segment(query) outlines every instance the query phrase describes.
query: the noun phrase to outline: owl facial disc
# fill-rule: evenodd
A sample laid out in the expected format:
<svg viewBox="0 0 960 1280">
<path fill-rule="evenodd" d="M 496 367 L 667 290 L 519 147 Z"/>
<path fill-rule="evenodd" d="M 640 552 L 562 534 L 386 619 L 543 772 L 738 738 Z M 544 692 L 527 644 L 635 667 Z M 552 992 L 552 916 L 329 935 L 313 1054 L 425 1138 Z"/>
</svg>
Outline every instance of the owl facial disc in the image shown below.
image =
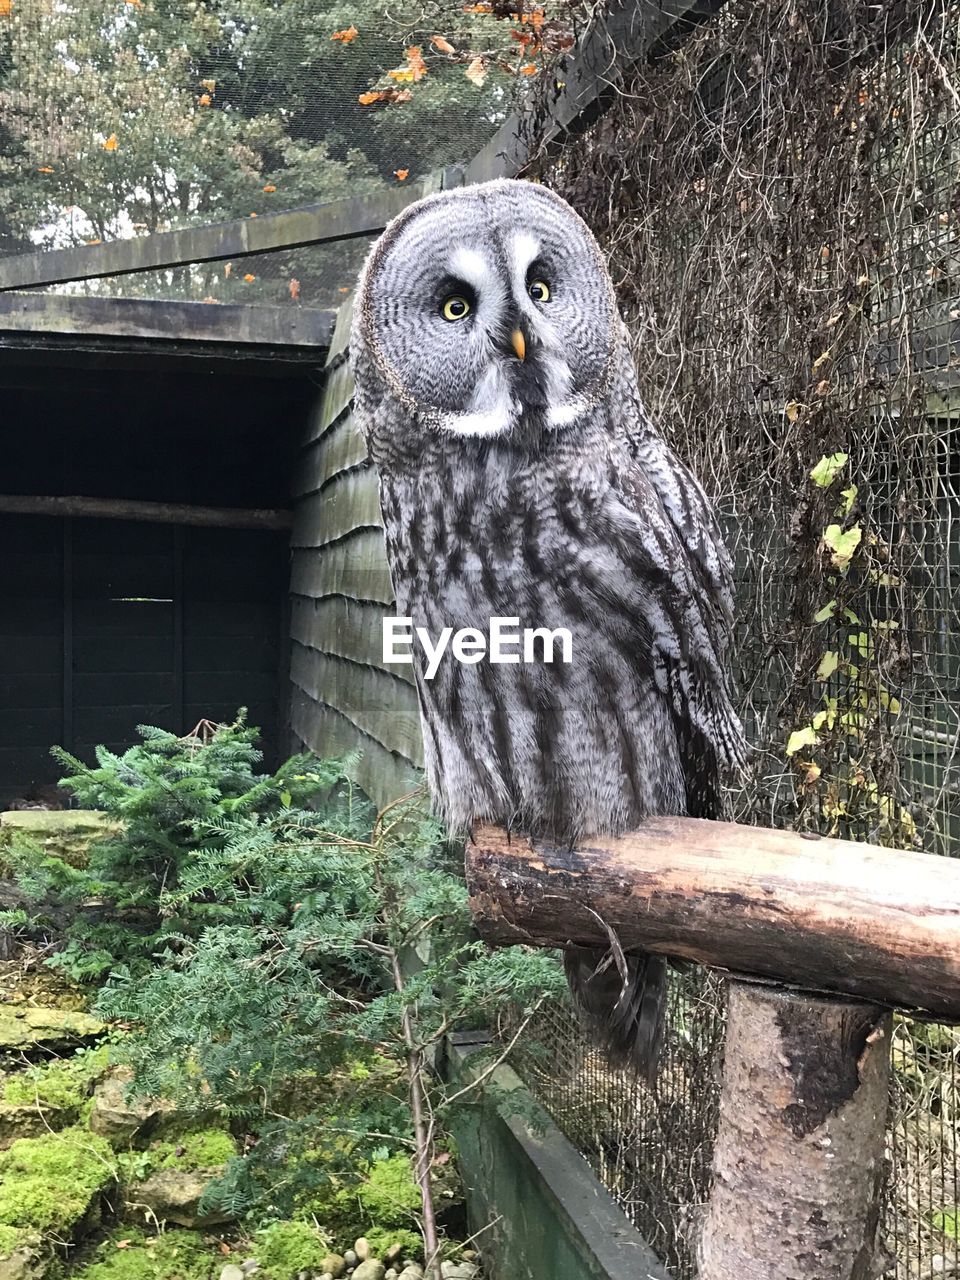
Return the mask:
<svg viewBox="0 0 960 1280">
<path fill-rule="evenodd" d="M 532 426 L 554 431 L 572 425 L 602 398 L 615 344 L 616 309 L 612 288 L 600 251 L 585 225 L 567 204 L 548 190 L 522 182 L 500 181 L 431 196 L 404 211 L 385 231 L 369 258 L 360 284 L 358 322 L 363 341 L 386 383 L 424 425 L 453 435 L 495 437 Z"/>
</svg>

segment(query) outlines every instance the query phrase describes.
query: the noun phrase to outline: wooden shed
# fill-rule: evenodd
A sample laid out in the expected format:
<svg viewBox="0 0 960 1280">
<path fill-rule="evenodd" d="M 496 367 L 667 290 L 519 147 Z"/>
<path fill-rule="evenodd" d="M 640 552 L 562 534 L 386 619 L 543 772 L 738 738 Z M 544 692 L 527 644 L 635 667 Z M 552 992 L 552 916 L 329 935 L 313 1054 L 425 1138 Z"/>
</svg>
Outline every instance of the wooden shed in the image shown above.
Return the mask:
<svg viewBox="0 0 960 1280">
<path fill-rule="evenodd" d="M 262 728 L 268 760 L 289 750 L 290 530 L 300 444 L 316 417 L 333 316 L 323 311 L 10 293 L 0 296 L 0 432 L 3 440 L 0 503 L 0 806 L 54 784 L 60 772 L 48 749 L 56 742 L 90 760 L 96 743 L 120 750 L 134 741 L 139 723 L 186 732 L 202 718 L 225 719 L 247 705 L 251 722 Z"/>
</svg>

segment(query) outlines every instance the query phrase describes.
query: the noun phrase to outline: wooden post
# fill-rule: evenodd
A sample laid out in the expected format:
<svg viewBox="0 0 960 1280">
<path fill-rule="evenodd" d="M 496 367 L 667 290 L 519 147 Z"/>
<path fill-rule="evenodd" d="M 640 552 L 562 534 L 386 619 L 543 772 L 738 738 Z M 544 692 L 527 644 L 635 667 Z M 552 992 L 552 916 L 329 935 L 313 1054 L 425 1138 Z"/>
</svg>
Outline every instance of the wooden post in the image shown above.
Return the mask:
<svg viewBox="0 0 960 1280">
<path fill-rule="evenodd" d="M 700 1243 L 699 1280 L 873 1280 L 882 1273 L 877 1266 L 886 1116 L 889 1092 L 890 1014 L 874 1005 L 813 997 L 731 980 L 729 994 L 719 1132 L 715 1148 L 713 1189 Z"/>
<path fill-rule="evenodd" d="M 622 838 L 591 838 L 573 849 L 483 826 L 467 849 L 467 876 L 475 922 L 481 935 L 494 945 L 521 942 L 542 947 L 642 950 L 699 961 L 732 974 L 713 1190 L 701 1238 L 699 1280 L 872 1280 L 885 1272 L 878 1238 L 891 1032 L 890 1006 L 918 1010 L 960 1023 L 960 860 L 769 830 L 681 818 L 656 818 Z"/>
</svg>

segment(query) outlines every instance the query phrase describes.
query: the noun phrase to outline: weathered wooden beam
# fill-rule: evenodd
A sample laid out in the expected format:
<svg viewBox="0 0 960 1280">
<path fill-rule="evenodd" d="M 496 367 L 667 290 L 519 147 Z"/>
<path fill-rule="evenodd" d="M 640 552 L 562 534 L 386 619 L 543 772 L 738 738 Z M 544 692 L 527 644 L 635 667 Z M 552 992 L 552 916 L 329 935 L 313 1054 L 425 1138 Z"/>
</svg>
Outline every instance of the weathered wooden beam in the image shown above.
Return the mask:
<svg viewBox="0 0 960 1280">
<path fill-rule="evenodd" d="M 437 179 L 430 178 L 366 195 L 269 215 L 89 245 L 0 258 L 0 292 L 235 258 L 256 254 L 268 254 L 301 247 L 377 234 L 406 206 L 437 187 Z"/>
<path fill-rule="evenodd" d="M 324 351 L 329 345 L 336 317 L 334 311 L 304 307 L 283 307 L 255 304 L 214 304 L 160 300 L 102 297 L 79 297 L 56 294 L 10 294 L 0 295 L 0 346 L 6 333 L 29 333 L 181 341 L 281 347 L 304 347 Z"/>
<path fill-rule="evenodd" d="M 557 71 L 557 86 L 542 114 L 513 114 L 465 168 L 464 179 L 468 184 L 498 177 L 512 177 L 522 172 L 545 148 L 567 135 L 582 132 L 607 109 L 625 72 L 642 58 L 681 39 L 686 32 L 721 8 L 725 0 L 617 0 L 590 24 L 580 42 Z"/>
<path fill-rule="evenodd" d="M 648 820 L 637 832 L 617 838 L 591 838 L 572 849 L 481 826 L 467 850 L 467 875 L 475 921 L 485 940 L 496 945 L 523 943 L 546 947 L 607 948 L 611 929 L 625 951 L 641 950 L 685 958 L 736 973 L 763 977 L 814 991 L 836 992 L 887 1005 L 920 1010 L 945 1021 L 960 1021 L 960 860 L 788 832 L 666 816 Z"/>
<path fill-rule="evenodd" d="M 254 529 L 285 532 L 292 528 L 292 513 L 286 510 L 207 507 L 194 505 L 120 499 L 71 496 L 0 495 L 0 514 L 11 514 L 109 519 L 213 528 Z"/>
<path fill-rule="evenodd" d="M 732 981 L 728 985 L 727 1025 L 718 1137 L 714 1151 L 712 1192 L 699 1243 L 699 1280 L 865 1280 L 883 1271 L 878 1259 L 890 1058 L 891 1018 L 884 1010 L 867 1004 L 823 999 Z"/>
</svg>

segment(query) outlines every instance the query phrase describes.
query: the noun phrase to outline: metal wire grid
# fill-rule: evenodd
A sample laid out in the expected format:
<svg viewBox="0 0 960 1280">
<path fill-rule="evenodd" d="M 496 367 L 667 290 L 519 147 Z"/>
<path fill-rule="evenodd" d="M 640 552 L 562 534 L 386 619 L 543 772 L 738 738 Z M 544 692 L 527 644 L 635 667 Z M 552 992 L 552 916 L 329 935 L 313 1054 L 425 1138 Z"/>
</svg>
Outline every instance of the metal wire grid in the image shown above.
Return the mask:
<svg viewBox="0 0 960 1280">
<path fill-rule="evenodd" d="M 716 497 L 735 564 L 738 602 L 737 661 L 746 727 L 755 752 L 749 778 L 731 798 L 731 817 L 960 856 L 960 8 L 952 2 L 903 10 L 848 1 L 792 0 L 763 7 L 732 1 L 681 50 L 625 81 L 611 116 L 566 148 L 544 176 L 586 215 L 610 256 L 633 327 L 647 402 Z M 607 1068 L 581 1039 L 568 1011 L 551 1010 L 534 1031 L 551 1064 L 545 1072 L 528 1044 L 521 1067 L 552 1113 L 679 1280 L 694 1276 L 693 1240 L 705 1195 L 716 1116 L 722 1021 L 721 989 L 683 974 L 674 977 L 667 1057 L 654 1094 Z M 960 1277 L 960 1154 L 957 1150 L 960 1032 L 902 1017 L 895 1026 L 885 1238 L 890 1272 L 900 1280 Z M 812 464 L 835 449 L 850 453 L 858 516 L 870 544 L 865 567 L 832 586 L 819 534 L 836 512 L 809 483 Z M 859 736 L 823 746 L 817 778 L 785 754 L 786 737 L 832 697 L 851 696 L 841 673 L 819 682 L 810 676 L 825 649 L 857 659 L 856 695 L 869 701 Z M 814 613 L 835 593 L 836 617 L 814 625 Z"/>
</svg>

